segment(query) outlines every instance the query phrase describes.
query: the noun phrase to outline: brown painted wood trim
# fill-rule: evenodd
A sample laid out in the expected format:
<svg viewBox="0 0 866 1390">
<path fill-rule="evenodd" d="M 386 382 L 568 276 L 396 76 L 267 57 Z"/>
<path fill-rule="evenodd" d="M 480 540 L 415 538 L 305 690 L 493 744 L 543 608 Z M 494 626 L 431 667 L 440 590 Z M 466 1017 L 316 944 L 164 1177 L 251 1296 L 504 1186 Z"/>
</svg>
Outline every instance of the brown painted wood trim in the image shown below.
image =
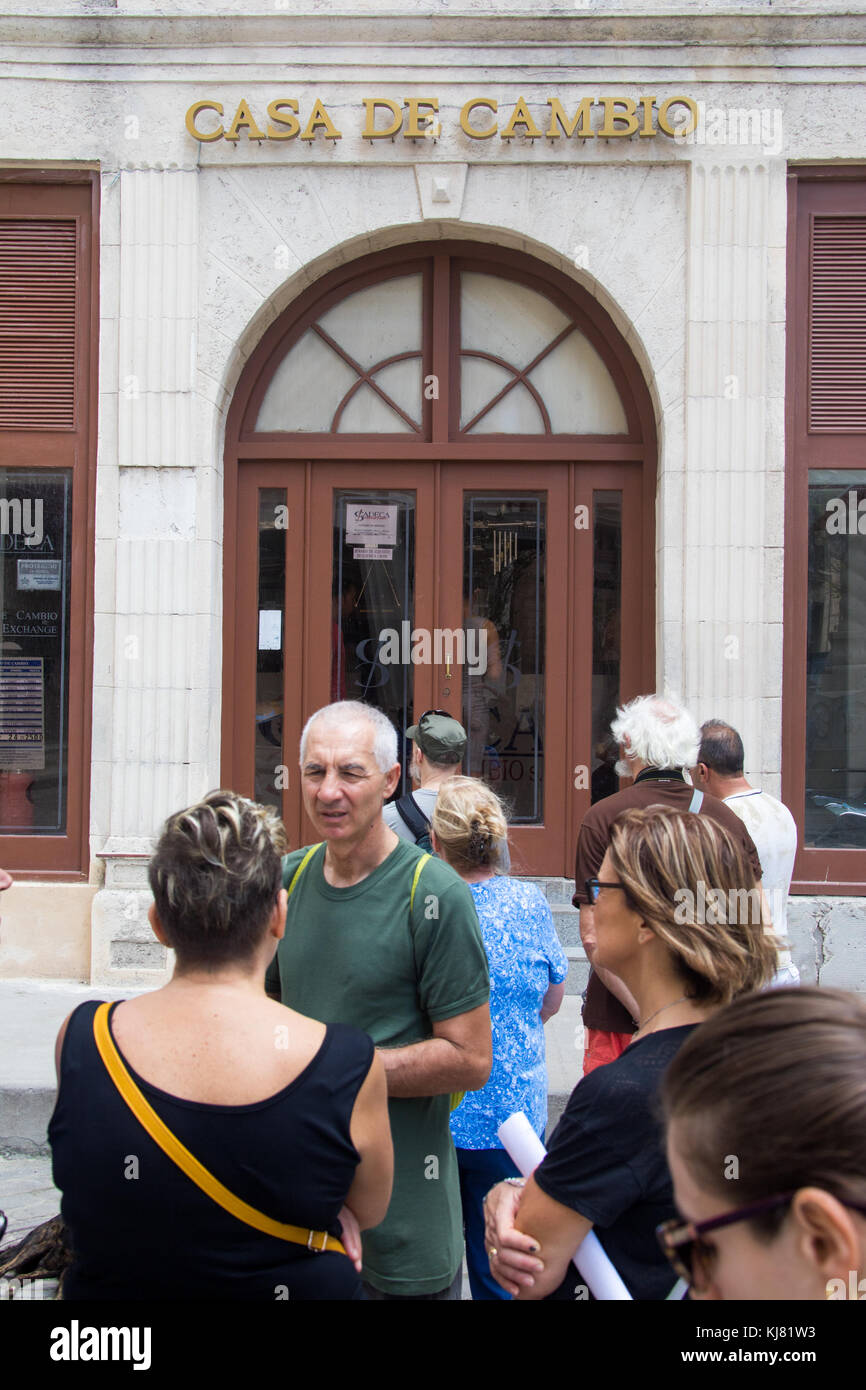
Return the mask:
<svg viewBox="0 0 866 1390">
<path fill-rule="evenodd" d="M 504 248 L 492 248 L 497 254 L 469 259 L 465 250 L 455 255 L 454 266 L 458 275 L 464 271 L 490 273 L 494 267 L 503 278 L 523 285 L 547 298 L 569 317 L 598 353 L 610 373 L 624 409 L 628 428 L 624 435 L 612 436 L 628 443 L 639 442 L 642 437 L 643 416 L 637 407 L 636 379 L 625 367 L 633 361 L 624 339 L 604 309 L 578 284 L 569 280 L 554 268 L 527 256 L 518 256 Z M 581 436 L 555 435 L 556 439 L 564 441 Z M 642 376 L 638 373 L 640 387 L 646 390 Z M 454 286 L 452 292 L 459 298 L 459 290 Z M 538 435 L 527 437 L 538 441 Z"/>
<path fill-rule="evenodd" d="M 513 872 L 560 875 L 570 852 L 566 839 L 570 779 L 565 762 L 568 693 L 579 685 L 583 670 L 573 674 L 568 667 L 567 604 L 563 603 L 560 575 L 566 567 L 573 529 L 568 511 L 569 470 L 564 463 L 546 466 L 535 473 L 514 461 L 493 471 L 486 464 L 443 466 L 440 520 L 443 524 L 439 556 L 439 583 L 434 623 L 441 627 L 462 627 L 464 494 L 482 495 L 546 493 L 545 518 L 545 544 L 544 761 L 544 822 L 536 826 L 515 825 L 509 832 Z M 459 721 L 462 717 L 462 673 L 450 682 L 451 696 L 444 696 L 444 674 L 434 671 L 434 699 L 437 706 L 449 709 Z M 591 699 L 591 671 L 586 689 Z"/>
<path fill-rule="evenodd" d="M 263 437 L 254 427 L 262 401 L 272 378 L 286 354 L 323 313 L 355 292 L 389 280 L 413 274 L 422 275 L 422 309 L 425 303 L 423 276 L 427 269 L 429 258 L 420 257 L 416 248 L 412 248 L 412 257 L 364 257 L 360 261 L 344 264 L 303 291 L 287 310 L 271 325 L 252 354 L 235 389 L 226 427 L 226 439 L 244 441 Z M 328 434 L 310 436 L 327 440 Z"/>
<path fill-rule="evenodd" d="M 523 461 L 531 466 L 545 462 L 592 461 L 598 459 L 609 461 L 640 461 L 649 452 L 646 445 L 616 443 L 617 437 L 590 437 L 560 442 L 545 441 L 543 436 L 512 436 L 486 435 L 447 444 L 413 440 L 408 434 L 390 434 L 386 436 L 340 436 L 347 442 L 333 443 L 325 436 L 304 435 L 281 442 L 277 436 L 261 436 L 240 445 L 243 458 L 252 460 L 317 458 L 321 460 L 348 461 L 366 454 L 385 459 L 405 459 L 411 445 L 411 459 L 422 461 L 471 461 L 481 458 Z"/>
<path fill-rule="evenodd" d="M 0 844 L 3 865 L 22 880 L 86 882 L 89 876 L 94 604 L 95 514 L 98 410 L 99 320 L 99 234 L 100 178 L 97 170 L 0 170 L 0 187 L 32 189 L 40 216 L 76 219 L 77 262 L 81 269 L 76 297 L 75 428 L 61 431 L 4 430 L 2 440 L 15 443 L 12 459 L 5 444 L 3 466 L 32 471 L 70 469 L 72 477 L 72 512 L 70 554 L 70 603 L 66 749 L 67 784 L 65 833 L 61 835 L 1 835 Z M 56 201 L 52 208 L 51 189 L 56 189 Z"/>
<path fill-rule="evenodd" d="M 866 165 L 846 167 L 802 167 L 788 170 L 788 240 L 787 273 L 788 298 L 786 364 L 786 420 L 785 551 L 783 615 L 782 764 L 782 798 L 794 816 L 799 837 L 791 893 L 866 896 L 866 850 L 804 848 L 806 709 L 806 657 L 808 573 L 808 472 L 810 467 L 864 469 L 862 435 L 809 435 L 807 409 L 809 278 L 809 233 L 815 212 L 838 216 L 866 214 Z"/>
<path fill-rule="evenodd" d="M 312 592 L 315 551 L 311 459 L 326 465 L 329 481 L 346 467 L 362 470 L 363 485 L 390 465 L 401 465 L 400 485 L 426 489 L 425 478 L 432 478 L 434 555 L 442 553 L 441 481 L 451 465 L 521 465 L 522 488 L 545 487 L 545 465 L 569 464 L 568 521 L 585 488 L 624 487 L 624 519 L 629 516 L 631 558 L 623 557 L 623 600 L 625 609 L 629 569 L 634 575 L 632 665 L 624 664 L 623 681 L 635 681 L 635 694 L 655 687 L 655 590 L 656 426 L 651 396 L 637 361 L 605 310 L 569 278 L 534 258 L 484 244 L 435 242 L 414 244 L 346 263 L 306 290 L 266 332 L 244 370 L 228 411 L 225 452 L 225 560 L 223 767 L 230 765 L 234 665 L 234 602 L 237 567 L 237 479 L 239 464 L 306 462 L 308 475 L 305 592 Z M 627 411 L 629 436 L 483 436 L 467 441 L 456 438 L 459 415 L 459 298 L 451 289 L 467 257 L 473 269 L 499 267 L 527 283 L 542 280 L 549 298 L 554 284 L 572 315 L 576 302 L 593 331 L 577 320 L 610 369 Z M 272 353 L 281 360 L 287 333 L 301 334 L 300 317 L 323 312 L 323 294 L 333 302 L 365 284 L 422 267 L 425 274 L 425 355 L 439 381 L 440 400 L 430 402 L 423 441 L 402 436 L 240 435 L 245 417 L 254 419 L 263 393 L 262 372 L 275 370 Z M 585 812 L 566 794 L 562 828 L 566 839 L 565 872 L 569 874 L 577 825 Z M 571 699 L 564 699 L 563 742 L 571 750 L 578 736 Z M 314 645 L 309 631 L 301 644 L 305 671 L 304 708 L 318 692 L 307 687 Z M 415 687 L 416 713 L 437 700 L 432 683 L 429 696 L 423 694 L 424 668 L 418 669 Z M 577 647 L 576 628 L 562 641 L 569 672 L 573 671 Z M 422 612 L 422 569 L 416 561 L 416 612 Z M 591 650 L 591 609 L 583 617 Z M 575 596 L 575 624 L 582 606 Z M 358 482 L 358 472 L 352 472 L 350 486 Z M 592 737 L 588 721 L 584 741 Z M 607 341 L 616 344 L 614 359 Z M 330 529 L 326 556 L 330 562 Z M 637 506 L 643 517 L 631 516 Z M 573 559 L 565 567 L 571 576 Z"/>
<path fill-rule="evenodd" d="M 429 346 L 429 370 L 437 379 L 439 398 L 425 403 L 430 409 L 428 428 L 429 437 L 438 450 L 448 443 L 452 395 L 455 384 L 450 367 L 451 333 L 449 284 L 451 271 L 449 257 L 436 252 L 432 259 L 432 267 L 427 280 L 428 299 L 425 305 L 425 330 Z"/>
<path fill-rule="evenodd" d="M 476 246 L 462 242 L 417 243 L 345 263 L 302 292 L 289 309 L 272 324 L 249 359 L 236 388 L 227 422 L 226 441 L 235 444 L 261 438 L 253 429 L 266 388 L 286 352 L 318 316 L 349 293 L 390 278 L 422 270 L 434 259 L 448 255 L 456 275 L 463 269 L 497 273 L 542 293 L 575 319 L 577 327 L 589 339 L 611 373 L 627 414 L 628 434 L 610 437 L 631 444 L 655 435 L 651 404 L 644 379 L 625 341 L 605 310 L 580 286 L 555 269 L 526 255 L 490 245 Z M 460 432 L 454 401 L 450 413 L 450 436 Z M 357 436 L 355 441 L 369 446 L 383 437 L 378 435 Z M 452 320 L 452 354 L 459 339 L 459 325 Z M 454 275 L 448 292 L 452 301 L 457 297 Z M 441 298 L 441 276 L 434 285 Z M 579 436 L 555 436 L 564 442 Z M 529 436 L 527 442 L 537 443 L 539 436 Z M 457 381 L 452 365 L 452 383 Z"/>
</svg>

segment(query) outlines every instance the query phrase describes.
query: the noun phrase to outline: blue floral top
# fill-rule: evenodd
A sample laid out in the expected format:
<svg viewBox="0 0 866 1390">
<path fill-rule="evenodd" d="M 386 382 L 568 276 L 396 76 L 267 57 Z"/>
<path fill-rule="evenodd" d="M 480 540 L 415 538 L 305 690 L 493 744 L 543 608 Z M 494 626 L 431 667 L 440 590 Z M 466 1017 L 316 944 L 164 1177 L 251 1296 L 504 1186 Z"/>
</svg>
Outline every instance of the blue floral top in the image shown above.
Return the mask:
<svg viewBox="0 0 866 1390">
<path fill-rule="evenodd" d="M 472 1150 L 502 1148 L 496 1130 L 512 1113 L 522 1110 L 540 1137 L 547 1122 L 547 1085 L 544 1032 L 539 1010 L 550 984 L 564 981 L 569 964 L 557 937 L 547 900 L 537 885 L 502 875 L 470 885 L 490 966 L 490 1006 L 493 1041 L 493 1060 L 490 1078 L 482 1090 L 468 1093 L 450 1119 L 455 1146 Z"/>
</svg>

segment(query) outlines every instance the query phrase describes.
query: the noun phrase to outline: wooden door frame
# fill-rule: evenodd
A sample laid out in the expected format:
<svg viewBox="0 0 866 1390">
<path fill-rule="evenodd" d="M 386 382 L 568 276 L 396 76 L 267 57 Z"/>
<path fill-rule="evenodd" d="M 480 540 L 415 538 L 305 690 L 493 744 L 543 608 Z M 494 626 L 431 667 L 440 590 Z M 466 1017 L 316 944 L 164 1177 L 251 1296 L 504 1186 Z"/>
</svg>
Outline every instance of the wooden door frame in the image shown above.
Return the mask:
<svg viewBox="0 0 866 1390">
<path fill-rule="evenodd" d="M 534 875 L 557 874 L 567 847 L 552 842 L 554 830 L 565 837 L 568 806 L 567 786 L 562 768 L 561 749 L 566 745 L 567 699 L 556 700 L 557 691 L 568 691 L 568 636 L 567 613 L 562 614 L 561 591 L 557 588 L 551 558 L 566 564 L 570 539 L 568 505 L 570 469 L 563 463 L 502 463 L 494 470 L 485 462 L 442 465 L 440 516 L 442 522 L 439 555 L 441 580 L 438 596 L 437 626 L 462 627 L 463 569 L 463 494 L 546 493 L 545 546 L 544 755 L 543 818 L 540 826 L 516 826 L 511 832 L 513 865 L 519 873 L 522 861 L 532 859 L 535 865 L 525 871 Z M 444 696 L 443 676 L 435 676 L 434 704 L 451 711 L 459 721 L 463 718 L 462 672 L 451 684 L 451 696 Z"/>
<path fill-rule="evenodd" d="M 310 553 L 313 526 L 309 519 L 313 458 L 319 466 L 358 468 L 358 459 L 375 459 L 353 485 L 369 486 L 370 467 L 392 464 L 403 469 L 399 487 L 413 487 L 430 463 L 501 466 L 510 462 L 530 467 L 558 463 L 575 464 L 569 486 L 569 512 L 594 490 L 625 487 L 634 504 L 624 508 L 621 700 L 655 688 L 655 513 L 657 450 L 655 417 L 649 390 L 630 346 L 599 302 L 562 272 L 528 254 L 462 240 L 415 243 L 346 262 L 304 290 L 266 332 L 250 356 L 234 392 L 227 420 L 225 451 L 225 529 L 222 781 L 232 784 L 232 746 L 238 673 L 236 596 L 240 539 L 237 511 L 239 469 L 267 462 L 302 462 L 308 467 L 304 542 L 305 586 L 320 564 Z M 622 436 L 462 436 L 453 429 L 456 407 L 450 387 L 455 328 L 446 311 L 455 299 L 440 292 L 459 261 L 528 284 L 580 313 L 580 325 L 611 367 L 627 413 L 628 433 Z M 425 281 L 425 303 L 434 306 L 424 333 L 424 371 L 437 374 L 442 407 L 426 415 L 421 435 L 392 434 L 348 435 L 255 434 L 249 426 L 254 404 L 288 346 L 323 307 L 365 284 L 422 265 L 426 256 L 432 268 Z M 572 765 L 591 762 L 591 730 L 567 698 L 565 748 Z M 580 653 L 591 652 L 591 606 L 575 602 L 568 647 L 568 674 L 575 672 Z M 589 792 L 577 791 L 566 802 L 566 846 L 574 844 L 577 828 L 589 804 Z M 580 576 L 591 578 L 591 542 L 588 556 L 573 544 L 568 550 L 567 581 L 573 593 Z M 433 492 L 434 553 L 439 554 L 441 521 L 438 481 Z M 308 627 L 302 650 L 304 669 L 308 671 L 314 637 Z M 418 668 L 415 686 L 416 701 L 423 690 L 424 668 Z M 315 685 L 303 688 L 305 703 L 315 695 Z M 416 577 L 416 605 L 421 597 L 421 579 Z M 435 704 L 431 672 L 430 704 Z M 567 849 L 565 873 L 570 874 Z"/>
<path fill-rule="evenodd" d="M 571 516 L 576 516 L 577 506 L 586 506 L 591 526 L 583 544 L 579 530 L 570 552 L 569 591 L 573 596 L 569 659 L 569 670 L 577 681 L 583 669 L 590 671 L 589 698 L 568 700 L 568 726 L 566 747 L 571 753 L 571 766 L 591 768 L 593 755 L 591 686 L 593 641 L 593 603 L 580 603 L 579 596 L 585 586 L 594 597 L 594 492 L 622 491 L 623 499 L 619 704 L 655 689 L 654 662 L 654 586 L 646 583 L 647 558 L 652 556 L 653 506 L 645 470 L 638 465 L 598 463 L 576 466 L 572 471 Z M 573 793 L 568 802 L 567 841 L 574 853 L 578 830 L 591 804 L 591 789 L 573 786 Z M 567 858 L 568 877 L 573 871 Z"/>
</svg>

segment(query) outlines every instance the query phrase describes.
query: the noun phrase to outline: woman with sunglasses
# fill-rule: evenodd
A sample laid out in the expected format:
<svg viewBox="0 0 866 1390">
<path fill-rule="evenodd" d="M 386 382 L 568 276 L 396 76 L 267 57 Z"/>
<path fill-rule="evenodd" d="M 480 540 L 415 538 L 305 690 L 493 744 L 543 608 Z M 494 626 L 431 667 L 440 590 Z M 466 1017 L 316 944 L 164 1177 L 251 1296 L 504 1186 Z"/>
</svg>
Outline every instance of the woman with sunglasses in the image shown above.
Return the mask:
<svg viewBox="0 0 866 1390">
<path fill-rule="evenodd" d="M 639 1006 L 638 1029 L 631 1044 L 617 1060 L 586 1075 L 574 1090 L 550 1142 L 548 1155 L 522 1187 L 501 1182 L 487 1194 L 485 1237 L 492 1274 L 507 1292 L 521 1299 L 586 1297 L 570 1260 L 592 1227 L 634 1299 L 666 1299 L 675 1281 L 655 1235 L 659 1222 L 674 1215 L 672 1187 L 656 1113 L 657 1092 L 665 1069 L 697 1026 L 740 993 L 762 989 L 776 970 L 775 939 L 763 923 L 763 901 L 746 854 L 738 842 L 709 818 L 660 806 L 625 811 L 612 825 L 610 842 L 597 879 L 587 881 L 587 896 L 594 907 L 598 962 L 623 980 Z"/>
<path fill-rule="evenodd" d="M 743 998 L 720 1012 L 683 1045 L 663 1080 L 661 1095 L 667 1127 L 667 1152 L 680 1218 L 660 1226 L 659 1238 L 677 1273 L 691 1284 L 692 1297 L 719 1300 L 866 1298 L 866 1001 L 833 989 L 800 987 Z"/>
</svg>

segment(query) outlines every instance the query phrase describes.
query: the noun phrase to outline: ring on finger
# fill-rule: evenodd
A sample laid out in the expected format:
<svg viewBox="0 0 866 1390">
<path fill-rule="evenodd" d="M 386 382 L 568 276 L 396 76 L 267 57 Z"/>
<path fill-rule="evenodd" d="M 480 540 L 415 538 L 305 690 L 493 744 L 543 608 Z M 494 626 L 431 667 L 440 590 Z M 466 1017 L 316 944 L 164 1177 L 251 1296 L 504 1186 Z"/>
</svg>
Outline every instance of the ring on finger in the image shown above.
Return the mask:
<svg viewBox="0 0 866 1390">
<path fill-rule="evenodd" d="M 488 1251 L 488 1258 L 492 1259 L 498 1256 L 498 1251 L 495 1247 L 491 1247 Z"/>
</svg>

